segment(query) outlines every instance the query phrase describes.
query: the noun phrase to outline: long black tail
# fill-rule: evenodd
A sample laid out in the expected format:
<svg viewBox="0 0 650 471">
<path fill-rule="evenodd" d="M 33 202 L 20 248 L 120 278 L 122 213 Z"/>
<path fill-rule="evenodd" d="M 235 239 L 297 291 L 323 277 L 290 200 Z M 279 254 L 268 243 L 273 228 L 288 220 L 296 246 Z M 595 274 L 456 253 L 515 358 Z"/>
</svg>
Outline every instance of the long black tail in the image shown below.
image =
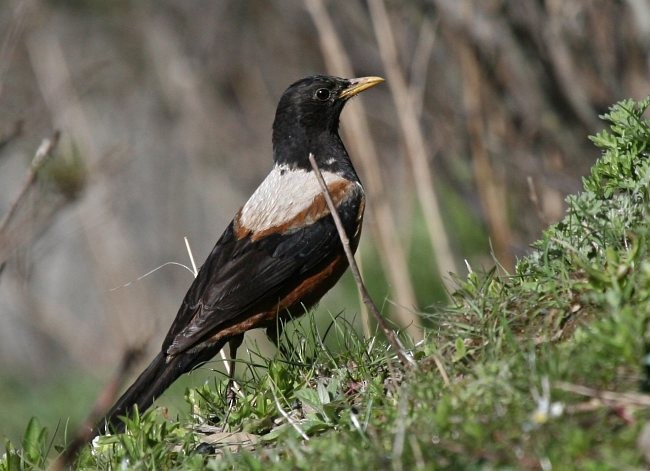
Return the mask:
<svg viewBox="0 0 650 471">
<path fill-rule="evenodd" d="M 105 430 L 119 432 L 124 431 L 124 423 L 120 420 L 120 416 L 129 416 L 136 405 L 141 413 L 147 410 L 160 395 L 181 375 L 210 360 L 224 346 L 225 340 L 199 351 L 188 351 L 173 357 L 168 356 L 162 352 L 158 353 L 149 365 L 119 399 L 95 428 L 93 432 L 93 437 Z"/>
</svg>

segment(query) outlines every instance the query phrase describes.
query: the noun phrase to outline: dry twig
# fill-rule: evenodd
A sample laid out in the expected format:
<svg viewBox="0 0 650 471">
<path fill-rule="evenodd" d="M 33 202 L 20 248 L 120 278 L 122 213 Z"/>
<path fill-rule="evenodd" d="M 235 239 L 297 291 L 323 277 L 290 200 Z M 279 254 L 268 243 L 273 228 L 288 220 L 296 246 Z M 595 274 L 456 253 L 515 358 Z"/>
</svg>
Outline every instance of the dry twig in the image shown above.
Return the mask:
<svg viewBox="0 0 650 471">
<path fill-rule="evenodd" d="M 33 185 L 36 180 L 38 172 L 52 155 L 60 137 L 60 132 L 56 129 L 51 137 L 47 138 L 42 141 L 35 154 L 26 173 L 20 190 L 0 222 L 0 249 L 4 244 L 7 229 L 11 221 L 20 205 L 24 200 L 29 190 Z M 0 251 L 0 266 L 4 263 L 3 258 Z"/>
<path fill-rule="evenodd" d="M 352 251 L 350 247 L 350 243 L 326 184 L 315 160 L 313 154 L 309 153 L 309 160 L 318 180 L 330 211 L 332 215 L 352 273 L 363 301 L 375 318 L 381 329 L 394 349 L 401 364 L 405 367 L 416 365 L 413 359 L 407 352 L 393 331 L 388 326 L 368 292 L 362 279 Z"/>
<path fill-rule="evenodd" d="M 605 403 L 616 405 L 625 405 L 641 407 L 650 407 L 650 395 L 631 392 L 623 393 L 619 392 L 595 389 L 587 386 L 558 381 L 553 385 L 556 389 L 584 396 L 597 399 Z"/>
</svg>

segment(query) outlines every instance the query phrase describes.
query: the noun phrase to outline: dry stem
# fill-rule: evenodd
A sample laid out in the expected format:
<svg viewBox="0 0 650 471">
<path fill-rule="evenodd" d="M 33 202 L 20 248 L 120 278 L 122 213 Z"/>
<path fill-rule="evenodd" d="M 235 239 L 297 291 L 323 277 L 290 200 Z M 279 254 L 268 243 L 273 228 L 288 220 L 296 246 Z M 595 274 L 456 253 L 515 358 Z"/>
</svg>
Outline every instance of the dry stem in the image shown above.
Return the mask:
<svg viewBox="0 0 650 471">
<path fill-rule="evenodd" d="M 631 392 L 624 393 L 597 389 L 581 385 L 560 381 L 553 384 L 556 389 L 584 396 L 597 399 L 605 403 L 620 405 L 627 405 L 641 407 L 650 407 L 650 395 Z"/>
<path fill-rule="evenodd" d="M 7 228 L 11 220 L 14 216 L 18 208 L 23 201 L 28 191 L 34 183 L 38 172 L 52 155 L 55 148 L 59 140 L 60 133 L 57 129 L 50 137 L 43 140 L 37 150 L 25 175 L 20 191 L 12 203 L 9 209 L 5 214 L 0 222 L 0 242 L 4 240 Z"/>
<path fill-rule="evenodd" d="M 313 154 L 309 153 L 309 160 L 318 180 L 337 229 L 339 237 L 343 246 L 345 254 L 348 260 L 350 269 L 357 285 L 362 300 L 374 317 L 390 343 L 395 350 L 400 362 L 405 368 L 416 364 L 411 357 L 406 351 L 394 332 L 390 329 L 369 294 L 361 277 L 360 273 L 350 246 L 349 240 L 346 233 L 335 205 L 332 199 L 326 184 L 315 160 Z"/>
</svg>

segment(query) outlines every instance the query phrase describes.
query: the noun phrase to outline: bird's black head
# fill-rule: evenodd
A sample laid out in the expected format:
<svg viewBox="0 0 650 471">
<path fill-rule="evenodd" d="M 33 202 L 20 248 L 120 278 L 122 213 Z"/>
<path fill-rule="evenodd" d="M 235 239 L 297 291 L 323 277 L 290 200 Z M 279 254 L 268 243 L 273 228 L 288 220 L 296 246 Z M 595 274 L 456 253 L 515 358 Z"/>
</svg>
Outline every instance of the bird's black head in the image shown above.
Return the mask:
<svg viewBox="0 0 650 471">
<path fill-rule="evenodd" d="M 283 94 L 278 105 L 273 126 L 273 139 L 274 159 L 277 164 L 285 164 L 293 168 L 310 168 L 308 157 L 310 152 L 314 154 L 318 163 L 326 168 L 340 160 L 350 161 L 338 135 L 339 116 L 347 100 L 366 89 L 384 81 L 378 77 L 365 77 L 354 79 L 345 79 L 331 76 L 317 75 L 307 77 L 292 84 Z"/>
</svg>

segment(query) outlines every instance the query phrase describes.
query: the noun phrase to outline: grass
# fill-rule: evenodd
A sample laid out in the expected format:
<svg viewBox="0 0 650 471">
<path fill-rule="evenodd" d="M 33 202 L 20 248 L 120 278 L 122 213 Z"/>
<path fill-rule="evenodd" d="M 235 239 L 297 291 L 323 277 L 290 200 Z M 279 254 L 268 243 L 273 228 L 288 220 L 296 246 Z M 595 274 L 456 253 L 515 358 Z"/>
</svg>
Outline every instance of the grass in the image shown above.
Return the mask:
<svg viewBox="0 0 650 471">
<path fill-rule="evenodd" d="M 56 371 L 57 376 L 44 383 L 38 378 L 20 378 L 4 375 L 0 377 L 0 438 L 0 443 L 4 444 L 4 438 L 14 440 L 21 437 L 25 428 L 25 418 L 33 416 L 38 417 L 40 422 L 49 426 L 48 428 L 64 428 L 68 426 L 68 417 L 71 424 L 79 423 L 84 417 L 92 405 L 93 398 L 103 386 L 98 379 L 85 376 L 67 374 L 62 371 Z M 77 398 L 72 404 L 70 400 L 71 396 Z M 38 387 L 33 386 L 38 383 Z"/>
<path fill-rule="evenodd" d="M 650 224 L 650 122 L 642 116 L 650 103 L 650 98 L 640 103 L 624 100 L 603 117 L 611 126 L 591 139 L 604 153 L 584 181 L 584 192 L 569 198 L 566 218 L 545 232 L 530 255 L 518 261 L 514 274 L 505 274 L 496 269 L 457 280 L 458 288 L 450 305 L 423 314 L 429 322 L 425 342 L 412 347 L 418 366 L 408 371 L 402 370 L 381 338 L 363 339 L 344 318 L 333 316 L 326 332 L 312 317 L 290 330 L 283 342 L 291 355 L 264 356 L 252 350 L 242 382 L 243 396 L 229 414 L 224 401 L 225 380 L 220 376 L 185 394 L 191 415 L 183 420 L 165 419 L 159 408 L 128 420 L 129 434 L 101 437 L 94 448 L 83 449 L 76 465 L 81 469 L 369 469 L 504 468 L 535 469 L 639 469 L 647 465 L 643 458 L 650 450 L 636 441 L 650 417 L 646 360 L 650 344 Z M 32 420 L 21 445 L 6 444 L 6 454 L 0 462 L 0 471 L 44 466 L 52 452 L 47 432 Z"/>
</svg>

